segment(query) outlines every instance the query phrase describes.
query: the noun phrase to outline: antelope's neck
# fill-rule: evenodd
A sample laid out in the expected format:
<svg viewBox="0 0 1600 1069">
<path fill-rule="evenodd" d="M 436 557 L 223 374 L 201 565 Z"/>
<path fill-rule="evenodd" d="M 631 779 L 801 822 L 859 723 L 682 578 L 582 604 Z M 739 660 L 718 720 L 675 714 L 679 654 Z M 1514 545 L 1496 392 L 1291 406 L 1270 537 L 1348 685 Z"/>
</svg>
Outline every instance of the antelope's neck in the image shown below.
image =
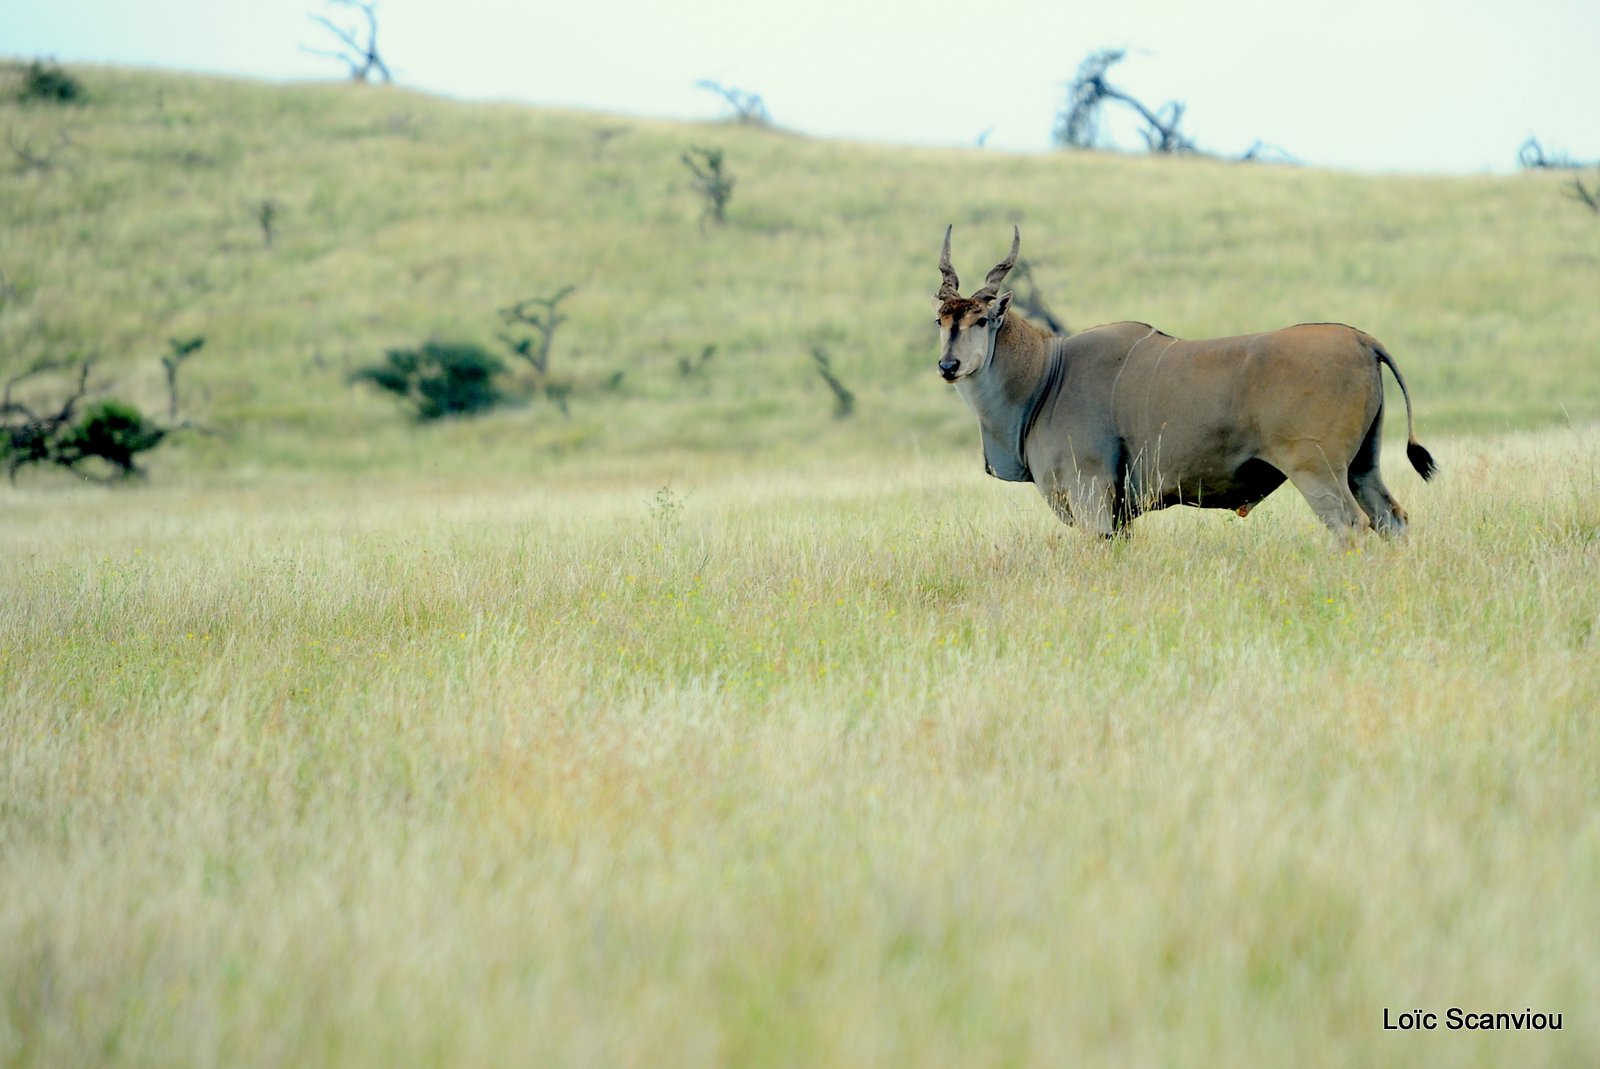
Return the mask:
<svg viewBox="0 0 1600 1069">
<path fill-rule="evenodd" d="M 993 357 L 985 367 L 957 383 L 958 389 L 985 429 L 1005 436 L 1012 429 L 1011 425 L 1036 396 L 1048 366 L 1049 336 L 1028 324 L 1019 317 L 1007 317 L 996 338 Z"/>
</svg>

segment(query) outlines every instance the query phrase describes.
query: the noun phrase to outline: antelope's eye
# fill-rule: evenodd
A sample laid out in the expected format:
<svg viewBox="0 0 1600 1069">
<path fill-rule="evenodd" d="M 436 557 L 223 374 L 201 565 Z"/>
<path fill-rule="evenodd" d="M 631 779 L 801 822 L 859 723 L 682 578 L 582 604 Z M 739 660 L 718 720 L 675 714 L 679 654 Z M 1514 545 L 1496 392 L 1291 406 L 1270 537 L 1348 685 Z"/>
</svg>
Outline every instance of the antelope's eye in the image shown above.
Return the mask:
<svg viewBox="0 0 1600 1069">
<path fill-rule="evenodd" d="M 979 327 L 983 327 L 987 325 L 988 321 L 987 317 L 979 317 L 975 322 L 975 326 Z"/>
</svg>

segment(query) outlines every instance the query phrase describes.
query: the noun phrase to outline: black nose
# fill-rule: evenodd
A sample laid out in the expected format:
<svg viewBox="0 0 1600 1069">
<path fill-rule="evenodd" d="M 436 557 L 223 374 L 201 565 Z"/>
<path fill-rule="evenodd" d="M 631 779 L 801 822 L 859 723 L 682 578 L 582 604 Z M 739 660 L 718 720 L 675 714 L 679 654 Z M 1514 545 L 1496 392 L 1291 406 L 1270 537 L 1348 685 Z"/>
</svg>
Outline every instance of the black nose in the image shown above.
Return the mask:
<svg viewBox="0 0 1600 1069">
<path fill-rule="evenodd" d="M 959 368 L 959 361 L 953 358 L 947 358 L 940 361 L 938 365 L 939 370 L 945 379 L 953 379 Z"/>
</svg>

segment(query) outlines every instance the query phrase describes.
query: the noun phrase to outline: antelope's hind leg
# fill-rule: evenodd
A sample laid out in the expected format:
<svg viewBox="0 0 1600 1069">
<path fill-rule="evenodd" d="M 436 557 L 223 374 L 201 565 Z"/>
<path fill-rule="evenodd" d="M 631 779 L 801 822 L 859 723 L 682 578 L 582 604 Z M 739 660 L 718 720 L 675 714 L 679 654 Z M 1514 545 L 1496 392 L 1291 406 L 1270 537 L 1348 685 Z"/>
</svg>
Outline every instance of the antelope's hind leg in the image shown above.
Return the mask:
<svg viewBox="0 0 1600 1069">
<path fill-rule="evenodd" d="M 1349 541 L 1362 531 L 1371 529 L 1372 523 L 1367 513 L 1351 491 L 1348 469 L 1334 466 L 1318 445 L 1311 443 L 1309 448 L 1297 448 L 1284 462 L 1273 461 L 1302 494 L 1318 517 L 1337 537 Z"/>
<path fill-rule="evenodd" d="M 1403 537 L 1407 529 L 1407 517 L 1405 512 L 1388 491 L 1382 480 L 1378 460 L 1382 414 L 1381 408 L 1351 462 L 1348 477 L 1350 490 L 1380 536 L 1387 538 Z"/>
</svg>

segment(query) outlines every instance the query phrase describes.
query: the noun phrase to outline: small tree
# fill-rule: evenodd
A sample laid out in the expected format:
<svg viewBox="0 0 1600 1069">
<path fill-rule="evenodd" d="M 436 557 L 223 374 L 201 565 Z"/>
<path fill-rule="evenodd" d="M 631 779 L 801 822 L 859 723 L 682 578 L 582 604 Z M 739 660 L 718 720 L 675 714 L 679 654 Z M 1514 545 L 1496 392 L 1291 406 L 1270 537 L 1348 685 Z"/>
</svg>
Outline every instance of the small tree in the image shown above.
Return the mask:
<svg viewBox="0 0 1600 1069">
<path fill-rule="evenodd" d="M 558 311 L 559 304 L 576 291 L 576 285 L 566 285 L 548 297 L 534 297 L 523 299 L 506 308 L 500 309 L 498 313 L 507 326 L 514 329 L 519 326 L 529 327 L 537 332 L 537 338 L 530 336 L 515 338 L 503 333 L 499 337 L 517 357 L 529 363 L 541 378 L 548 374 L 554 337 L 557 328 L 570 318 Z"/>
<path fill-rule="evenodd" d="M 386 85 L 392 81 L 390 69 L 379 54 L 377 40 L 376 0 L 327 0 L 329 5 L 354 9 L 363 15 L 366 24 L 364 38 L 359 27 L 341 26 L 326 16 L 312 14 L 311 19 L 321 25 L 339 41 L 340 48 L 332 49 L 321 49 L 302 46 L 308 52 L 340 60 L 347 65 L 351 79 L 363 83 L 370 81 L 376 73 Z"/>
<path fill-rule="evenodd" d="M 450 416 L 466 416 L 478 414 L 504 401 L 505 397 L 493 380 L 504 370 L 503 362 L 478 345 L 466 342 L 429 342 L 417 349 L 393 349 L 386 352 L 384 362 L 359 369 L 350 376 L 351 382 L 367 382 L 398 397 L 410 409 L 417 420 L 424 422 Z"/>
<path fill-rule="evenodd" d="M 735 184 L 734 177 L 724 171 L 724 154 L 720 148 L 692 147 L 680 157 L 693 176 L 691 187 L 705 199 L 705 205 L 700 218 L 700 226 L 703 231 L 708 218 L 720 225 L 725 223 L 725 210 Z"/>
<path fill-rule="evenodd" d="M 109 482 L 145 475 L 137 463 L 137 456 L 154 448 L 180 427 L 161 427 L 149 422 L 135 406 L 111 398 L 91 405 L 80 418 L 75 418 L 78 406 L 87 394 L 91 360 L 80 363 L 75 385 L 60 406 L 41 411 L 13 399 L 13 388 L 25 378 L 66 367 L 59 362 L 44 361 L 8 381 L 0 398 L 0 457 L 13 484 L 21 467 L 50 463 L 76 471 L 81 463 L 97 461 L 111 470 L 105 475 L 87 472 L 85 476 Z"/>
<path fill-rule="evenodd" d="M 571 391 L 571 384 L 554 382 L 549 375 L 553 342 L 557 328 L 569 318 L 559 311 L 559 305 L 577 289 L 575 285 L 566 285 L 548 297 L 531 297 L 499 310 L 499 315 L 508 328 L 530 327 L 536 334 L 515 337 L 505 332 L 497 336 L 516 357 L 528 363 L 536 375 L 535 391 L 541 391 L 565 416 L 570 414 L 567 401 Z"/>
</svg>

